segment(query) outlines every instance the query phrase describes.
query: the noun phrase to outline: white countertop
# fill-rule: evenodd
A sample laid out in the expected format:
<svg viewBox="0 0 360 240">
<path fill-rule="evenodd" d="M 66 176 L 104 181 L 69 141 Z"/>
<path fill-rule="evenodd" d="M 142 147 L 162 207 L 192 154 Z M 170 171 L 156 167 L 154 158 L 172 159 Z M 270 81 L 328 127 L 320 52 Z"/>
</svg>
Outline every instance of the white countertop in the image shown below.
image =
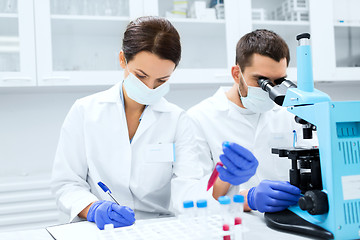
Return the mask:
<svg viewBox="0 0 360 240">
<path fill-rule="evenodd" d="M 252 239 L 260 240 L 262 239 L 267 240 L 271 239 L 282 240 L 286 240 L 293 239 L 291 240 L 304 239 L 312 239 L 310 238 L 278 231 L 272 229 L 267 227 L 262 213 L 256 212 L 252 212 L 250 213 L 244 213 L 244 226 L 249 230 L 244 233 L 244 240 L 254 240 Z M 6 232 L 0 233 L 0 239 L 13 240 L 53 240 L 53 237 L 48 233 L 46 229 L 34 229 L 36 230 L 31 230 L 11 232 Z M 162 219 L 158 219 L 140 220 L 142 224 L 146 224 L 147 221 L 166 221 L 166 217 Z"/>
</svg>

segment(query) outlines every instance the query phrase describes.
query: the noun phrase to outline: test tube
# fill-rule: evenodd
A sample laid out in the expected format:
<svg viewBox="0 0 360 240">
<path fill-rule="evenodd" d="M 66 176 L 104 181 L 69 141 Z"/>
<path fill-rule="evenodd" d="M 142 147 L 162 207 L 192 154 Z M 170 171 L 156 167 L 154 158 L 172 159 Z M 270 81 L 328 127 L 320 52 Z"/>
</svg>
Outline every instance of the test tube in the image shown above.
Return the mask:
<svg viewBox="0 0 360 240">
<path fill-rule="evenodd" d="M 208 226 L 207 224 L 208 220 L 207 201 L 205 200 L 199 200 L 196 202 L 197 210 L 197 221 L 200 229 L 199 230 L 201 237 L 201 239 L 207 240 L 209 239 Z"/>
<path fill-rule="evenodd" d="M 230 226 L 231 221 L 232 223 L 230 212 L 230 207 L 231 199 L 227 196 L 222 196 L 218 198 L 218 200 L 220 204 L 220 208 L 223 221 L 223 224 L 228 224 Z"/>
<path fill-rule="evenodd" d="M 244 196 L 240 195 L 234 195 L 233 197 L 233 201 L 234 203 L 232 207 L 232 211 L 234 219 L 234 230 L 233 228 L 234 238 L 236 240 L 242 240 L 243 238 L 243 221 L 244 201 Z"/>
<path fill-rule="evenodd" d="M 223 240 L 231 240 L 231 236 L 229 232 L 230 230 L 230 226 L 227 224 L 223 224 L 223 229 L 224 233 Z"/>
<path fill-rule="evenodd" d="M 181 216 L 180 215 L 180 220 L 186 225 L 191 225 L 193 220 L 195 216 L 194 209 L 194 202 L 190 200 L 188 200 L 183 202 L 183 206 L 184 210 Z"/>
<path fill-rule="evenodd" d="M 207 200 L 198 200 L 196 204 L 197 208 L 197 215 L 200 217 L 207 217 Z"/>
<path fill-rule="evenodd" d="M 244 196 L 242 195 L 234 195 L 233 197 L 233 201 L 234 203 L 232 207 L 232 210 L 234 217 L 241 217 L 242 219 L 244 208 Z"/>
<path fill-rule="evenodd" d="M 184 211 L 184 215 L 191 217 L 194 217 L 194 202 L 191 200 L 186 200 L 188 201 L 184 201 L 183 204 Z"/>
<path fill-rule="evenodd" d="M 222 196 L 218 198 L 218 202 L 220 203 L 220 209 L 222 217 L 223 222 L 224 240 L 230 240 L 231 237 L 230 232 L 226 232 L 229 231 L 230 231 L 230 226 L 232 222 L 231 220 L 230 207 L 231 199 L 227 196 Z"/>
<path fill-rule="evenodd" d="M 243 237 L 243 231 L 242 218 L 240 217 L 235 217 L 234 222 L 234 231 L 233 229 L 234 236 L 234 240 L 241 240 L 245 239 Z"/>
</svg>

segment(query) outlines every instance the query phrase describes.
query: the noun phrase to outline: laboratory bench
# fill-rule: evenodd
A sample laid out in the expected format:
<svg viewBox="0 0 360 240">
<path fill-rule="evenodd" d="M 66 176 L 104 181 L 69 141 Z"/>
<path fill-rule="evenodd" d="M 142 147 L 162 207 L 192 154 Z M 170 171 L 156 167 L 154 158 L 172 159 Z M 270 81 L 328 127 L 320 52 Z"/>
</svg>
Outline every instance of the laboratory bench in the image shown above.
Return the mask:
<svg viewBox="0 0 360 240">
<path fill-rule="evenodd" d="M 244 233 L 244 240 L 255 239 L 259 240 L 264 239 L 269 239 L 286 240 L 290 239 L 294 240 L 299 239 L 315 239 L 302 236 L 287 233 L 274 230 L 266 226 L 264 218 L 262 213 L 257 212 L 253 212 L 249 213 L 244 213 L 244 225 L 247 230 Z M 52 240 L 54 239 L 49 233 L 46 229 L 35 229 L 33 230 L 20 231 L 12 232 L 6 232 L 0 233 L 0 239 L 13 240 Z M 80 234 L 87 239 L 97 239 L 97 234 L 91 231 L 83 231 L 86 229 L 83 226 L 78 228 Z M 136 224 L 147 224 L 152 223 L 155 221 L 166 221 L 166 217 L 161 219 L 138 220 Z M 66 224 L 62 231 L 67 228 L 72 231 L 76 230 L 75 225 L 80 223 L 75 223 L 71 224 Z M 60 239 L 68 240 L 79 239 L 79 235 L 77 234 L 72 235 Z M 100 231 L 94 226 L 90 226 L 93 231 Z M 111 237 L 106 239 L 112 239 Z M 87 224 L 91 225 L 92 223 Z"/>
</svg>

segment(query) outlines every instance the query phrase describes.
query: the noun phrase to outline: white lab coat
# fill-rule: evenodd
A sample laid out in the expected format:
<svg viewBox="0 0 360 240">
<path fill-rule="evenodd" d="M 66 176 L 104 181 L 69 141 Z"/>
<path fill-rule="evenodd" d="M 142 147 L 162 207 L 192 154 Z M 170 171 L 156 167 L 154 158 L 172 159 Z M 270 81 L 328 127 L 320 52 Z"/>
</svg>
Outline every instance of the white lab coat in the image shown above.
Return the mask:
<svg viewBox="0 0 360 240">
<path fill-rule="evenodd" d="M 206 181 L 199 181 L 205 174 L 203 166 L 211 164 L 211 159 L 200 158 L 191 121 L 183 110 L 162 98 L 158 103 L 148 106 L 144 111 L 142 119 L 131 144 L 129 138 L 124 109 L 120 96 L 120 83 L 108 90 L 80 99 L 75 102 L 67 116 L 62 127 L 60 137 L 53 168 L 52 189 L 56 196 L 58 207 L 70 215 L 70 221 L 75 221 L 79 212 L 92 202 L 100 199 L 111 200 L 111 198 L 98 187 L 97 182 L 102 181 L 111 189 L 114 196 L 120 204 L 128 206 L 134 210 L 137 219 L 166 215 L 180 209 L 182 201 L 187 199 L 196 200 L 204 195 L 200 196 L 206 190 Z M 148 144 L 174 143 L 176 160 L 172 163 L 172 159 L 158 159 L 166 162 L 149 162 L 148 155 L 146 151 Z"/>
<path fill-rule="evenodd" d="M 271 153 L 271 148 L 276 147 L 292 147 L 294 135 L 293 130 L 296 130 L 298 139 L 297 146 L 309 146 L 317 142 L 315 140 L 302 140 L 302 126 L 294 121 L 294 115 L 288 112 L 286 108 L 276 106 L 271 110 L 261 114 L 257 114 L 238 106 L 227 98 L 225 92 L 230 89 L 221 87 L 214 95 L 188 110 L 189 116 L 193 119 L 197 126 L 197 133 L 202 152 L 212 158 L 215 165 L 219 160 L 219 155 L 222 154 L 222 145 L 223 141 L 234 142 L 250 150 L 259 161 L 259 165 L 255 175 L 247 182 L 240 186 L 241 189 L 248 189 L 253 186 L 257 186 L 263 179 L 274 180 L 289 180 L 289 170 L 291 166 L 291 161 L 287 158 L 281 158 Z"/>
</svg>

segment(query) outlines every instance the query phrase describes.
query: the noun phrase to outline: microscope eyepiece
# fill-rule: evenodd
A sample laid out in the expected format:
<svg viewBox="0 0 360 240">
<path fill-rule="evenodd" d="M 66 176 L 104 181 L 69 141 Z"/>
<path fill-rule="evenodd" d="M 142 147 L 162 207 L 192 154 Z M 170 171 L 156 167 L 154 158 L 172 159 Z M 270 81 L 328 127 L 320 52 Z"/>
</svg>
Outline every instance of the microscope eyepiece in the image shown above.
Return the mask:
<svg viewBox="0 0 360 240">
<path fill-rule="evenodd" d="M 309 39 L 310 39 L 310 34 L 308 33 L 303 33 L 301 34 L 300 34 L 296 36 L 296 40 L 299 41 L 299 40 L 304 38 Z"/>
<path fill-rule="evenodd" d="M 290 81 L 285 79 L 286 78 L 281 78 L 274 80 L 275 86 L 269 79 L 265 78 L 260 78 L 258 81 L 259 86 L 265 91 L 269 93 L 269 97 L 277 104 L 281 106 L 282 106 L 285 96 L 286 92 L 288 88 L 296 87 L 296 85 Z"/>
<path fill-rule="evenodd" d="M 266 78 L 259 78 L 258 81 L 257 81 L 259 85 L 264 91 L 269 92 L 268 87 L 266 86 L 270 85 L 272 87 L 274 86 L 270 80 Z"/>
<path fill-rule="evenodd" d="M 287 79 L 284 78 L 281 78 L 274 80 L 275 85 L 279 85 Z"/>
</svg>

